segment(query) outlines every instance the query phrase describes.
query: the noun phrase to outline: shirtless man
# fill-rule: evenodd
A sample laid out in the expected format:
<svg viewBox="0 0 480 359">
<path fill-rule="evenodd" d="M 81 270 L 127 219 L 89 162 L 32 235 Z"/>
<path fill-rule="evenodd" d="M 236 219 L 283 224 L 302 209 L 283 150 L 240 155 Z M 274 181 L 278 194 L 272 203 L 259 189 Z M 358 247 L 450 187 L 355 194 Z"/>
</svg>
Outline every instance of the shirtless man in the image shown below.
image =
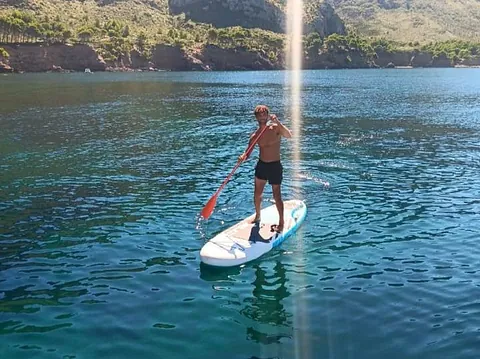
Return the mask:
<svg viewBox="0 0 480 359">
<path fill-rule="evenodd" d="M 282 232 L 284 225 L 284 207 L 281 195 L 281 184 L 283 177 L 283 169 L 280 159 L 280 146 L 282 137 L 289 138 L 293 137 L 290 130 L 279 121 L 276 115 L 269 115 L 269 110 L 267 106 L 260 105 L 255 108 L 254 113 L 260 127 L 250 136 L 248 148 L 261 132 L 269 120 L 270 122 L 267 129 L 257 143 L 259 145 L 260 153 L 259 160 L 255 168 L 255 180 L 254 201 L 256 214 L 253 222 L 257 224 L 260 220 L 261 204 L 263 191 L 267 181 L 271 184 L 274 199 L 279 215 L 279 222 L 275 229 L 278 232 Z M 243 161 L 247 159 L 250 154 L 244 153 L 239 157 L 239 161 Z"/>
</svg>

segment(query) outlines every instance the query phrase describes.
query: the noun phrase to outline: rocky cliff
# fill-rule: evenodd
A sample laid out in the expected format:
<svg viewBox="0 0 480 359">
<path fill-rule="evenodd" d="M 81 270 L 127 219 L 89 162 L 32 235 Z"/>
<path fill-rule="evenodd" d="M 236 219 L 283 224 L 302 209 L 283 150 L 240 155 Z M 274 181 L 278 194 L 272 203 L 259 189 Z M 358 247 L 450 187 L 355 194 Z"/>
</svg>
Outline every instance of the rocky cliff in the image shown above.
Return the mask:
<svg viewBox="0 0 480 359">
<path fill-rule="evenodd" d="M 315 9 L 312 9 L 313 21 L 307 23 L 304 29 L 304 33 L 307 33 L 315 31 L 323 38 L 335 33 L 343 35 L 346 34 L 346 28 L 344 22 L 340 18 L 331 5 L 327 3 L 323 3 Z"/>
<path fill-rule="evenodd" d="M 210 23 L 217 27 L 241 26 L 249 28 L 260 28 L 276 32 L 280 32 L 284 31 L 285 25 L 285 15 L 279 7 L 266 0 L 244 0 L 240 1 L 236 0 L 169 0 L 168 3 L 171 14 L 175 14 L 185 13 L 186 17 L 196 21 L 201 22 Z"/>
<path fill-rule="evenodd" d="M 3 46 L 10 56 L 7 61 L 9 66 L 19 73 L 24 71 L 33 72 L 58 71 L 65 70 L 82 71 L 86 68 L 96 71 L 102 71 L 106 69 L 106 64 L 90 45 L 52 45 L 22 44 L 20 45 L 7 45 Z"/>
<path fill-rule="evenodd" d="M 272 62 L 263 52 L 255 52 L 242 48 L 223 49 L 214 45 L 207 45 L 201 53 L 199 57 L 202 62 L 206 65 L 208 69 L 215 70 L 270 70 L 279 68 L 279 64 Z"/>
<path fill-rule="evenodd" d="M 478 55 L 461 61 L 459 65 L 464 66 L 469 66 L 480 67 L 480 55 Z"/>
<path fill-rule="evenodd" d="M 173 15 L 185 13 L 186 17 L 195 21 L 209 23 L 217 27 L 240 26 L 250 28 L 257 28 L 279 32 L 285 32 L 286 28 L 286 16 L 284 10 L 271 1 L 265 0 L 169 0 L 168 2 L 170 11 Z M 345 34 L 346 32 L 344 23 L 336 13 L 331 5 L 325 2 L 321 2 L 309 8 L 304 32 L 309 32 L 316 31 L 323 37 L 334 33 Z"/>
</svg>

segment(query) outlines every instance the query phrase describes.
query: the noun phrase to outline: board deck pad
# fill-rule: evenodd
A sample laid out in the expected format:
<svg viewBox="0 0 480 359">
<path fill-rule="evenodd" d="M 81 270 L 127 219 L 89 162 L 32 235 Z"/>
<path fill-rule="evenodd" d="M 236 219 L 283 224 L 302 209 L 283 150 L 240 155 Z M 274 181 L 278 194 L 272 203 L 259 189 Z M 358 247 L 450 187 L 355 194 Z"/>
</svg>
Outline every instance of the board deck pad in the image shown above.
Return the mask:
<svg viewBox="0 0 480 359">
<path fill-rule="evenodd" d="M 226 267 L 239 265 L 255 259 L 266 253 L 278 245 L 295 232 L 306 216 L 306 206 L 303 201 L 295 200 L 284 201 L 284 228 L 281 234 L 271 229 L 278 224 L 279 218 L 278 212 L 275 205 L 262 209 L 260 223 L 252 223 L 255 217 L 254 214 L 243 220 L 231 227 L 220 233 L 206 243 L 202 248 L 200 253 L 201 261 L 209 265 Z"/>
</svg>

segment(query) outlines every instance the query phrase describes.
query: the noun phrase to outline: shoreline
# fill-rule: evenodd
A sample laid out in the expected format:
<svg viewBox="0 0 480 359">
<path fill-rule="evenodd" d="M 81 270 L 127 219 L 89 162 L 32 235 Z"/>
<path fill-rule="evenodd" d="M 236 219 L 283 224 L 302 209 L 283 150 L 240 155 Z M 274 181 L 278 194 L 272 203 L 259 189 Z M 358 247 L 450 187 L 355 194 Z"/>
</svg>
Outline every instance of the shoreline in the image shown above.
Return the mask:
<svg viewBox="0 0 480 359">
<path fill-rule="evenodd" d="M 99 50 L 88 44 L 67 45 L 63 44 L 47 45 L 28 44 L 28 45 L 1 46 L 7 54 L 0 54 L 0 73 L 75 72 L 114 72 L 205 71 L 254 71 L 287 70 L 283 53 L 279 52 L 274 56 L 259 50 L 250 50 L 243 47 L 225 48 L 210 44 L 191 52 L 178 46 L 157 44 L 148 58 L 135 48 L 114 60 L 104 61 Z M 357 50 L 347 50 L 343 49 L 329 50 L 324 49 L 312 54 L 306 54 L 302 64 L 303 70 L 344 69 L 405 69 L 428 68 L 480 68 L 480 55 L 456 60 L 449 59 L 445 55 L 435 56 L 430 52 L 408 51 L 378 52 L 373 55 L 367 55 Z"/>
<path fill-rule="evenodd" d="M 0 75 L 6 76 L 11 75 L 38 74 L 80 74 L 91 75 L 101 73 L 158 73 L 171 72 L 178 73 L 182 72 L 199 73 L 205 73 L 212 72 L 217 73 L 226 72 L 283 72 L 290 71 L 287 69 L 258 69 L 254 70 L 250 69 L 238 70 L 239 69 L 223 70 L 179 70 L 157 69 L 148 70 L 127 68 L 117 68 L 105 70 L 87 72 L 79 70 L 58 70 L 36 71 L 22 71 L 0 72 Z M 347 68 L 349 67 L 341 68 L 304 68 L 300 71 L 332 71 L 355 70 L 414 70 L 421 69 L 425 70 L 448 69 L 480 69 L 480 66 L 475 66 L 455 65 L 457 66 L 445 67 L 423 67 L 401 66 L 391 68 L 369 67 Z"/>
</svg>

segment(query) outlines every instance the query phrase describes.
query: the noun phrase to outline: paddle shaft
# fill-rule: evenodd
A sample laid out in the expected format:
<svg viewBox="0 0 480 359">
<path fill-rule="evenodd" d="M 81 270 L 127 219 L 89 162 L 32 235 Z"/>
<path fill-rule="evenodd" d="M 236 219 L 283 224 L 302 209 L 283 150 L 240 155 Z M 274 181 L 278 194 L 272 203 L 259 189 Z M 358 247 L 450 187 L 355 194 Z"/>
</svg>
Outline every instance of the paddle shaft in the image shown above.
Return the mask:
<svg viewBox="0 0 480 359">
<path fill-rule="evenodd" d="M 226 178 L 222 184 L 217 191 L 216 191 L 214 196 L 217 196 L 225 186 L 228 182 L 235 172 L 243 162 L 244 161 L 239 161 L 235 166 L 228 176 Z M 254 147 L 261 137 L 266 130 L 268 126 L 265 126 L 257 137 L 250 145 L 245 152 L 246 155 L 249 156 Z"/>
</svg>

